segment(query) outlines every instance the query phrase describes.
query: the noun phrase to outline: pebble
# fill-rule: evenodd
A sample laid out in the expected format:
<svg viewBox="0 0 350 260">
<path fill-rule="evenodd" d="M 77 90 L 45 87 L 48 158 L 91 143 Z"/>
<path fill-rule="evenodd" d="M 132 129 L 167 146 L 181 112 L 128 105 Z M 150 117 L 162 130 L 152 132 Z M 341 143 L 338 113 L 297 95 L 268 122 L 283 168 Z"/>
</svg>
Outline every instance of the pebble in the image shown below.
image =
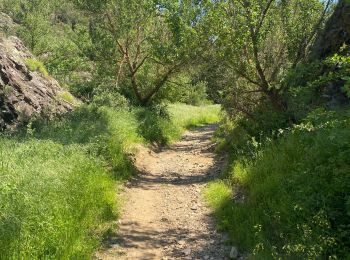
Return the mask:
<svg viewBox="0 0 350 260">
<path fill-rule="evenodd" d="M 238 255 L 238 251 L 236 247 L 232 247 L 230 253 L 229 257 L 231 258 L 229 259 L 237 259 Z"/>
<path fill-rule="evenodd" d="M 178 244 L 182 246 L 186 244 L 186 241 L 182 240 L 181 240 L 177 242 L 179 243 Z"/>
<path fill-rule="evenodd" d="M 191 210 L 196 211 L 198 209 L 197 206 L 195 206 L 195 205 L 191 207 Z"/>
</svg>

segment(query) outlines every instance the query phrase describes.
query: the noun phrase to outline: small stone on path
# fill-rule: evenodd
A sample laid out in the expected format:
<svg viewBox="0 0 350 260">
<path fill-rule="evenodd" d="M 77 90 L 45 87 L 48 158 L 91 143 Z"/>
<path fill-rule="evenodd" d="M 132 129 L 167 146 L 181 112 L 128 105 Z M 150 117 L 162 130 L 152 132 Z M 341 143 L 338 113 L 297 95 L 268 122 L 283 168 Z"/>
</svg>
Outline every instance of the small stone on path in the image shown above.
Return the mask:
<svg viewBox="0 0 350 260">
<path fill-rule="evenodd" d="M 230 253 L 229 257 L 231 258 L 229 259 L 237 259 L 238 255 L 238 251 L 236 247 L 232 247 Z"/>
<path fill-rule="evenodd" d="M 186 248 L 186 249 L 182 251 L 186 256 L 190 255 L 191 253 L 191 249 L 190 248 Z"/>
</svg>

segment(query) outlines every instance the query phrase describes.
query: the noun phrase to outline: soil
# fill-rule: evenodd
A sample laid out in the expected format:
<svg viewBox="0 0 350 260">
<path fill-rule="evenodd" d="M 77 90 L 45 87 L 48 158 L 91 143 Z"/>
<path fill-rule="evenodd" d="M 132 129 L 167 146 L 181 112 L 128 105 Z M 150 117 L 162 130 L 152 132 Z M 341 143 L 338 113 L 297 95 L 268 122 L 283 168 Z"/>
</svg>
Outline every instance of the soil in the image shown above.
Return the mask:
<svg viewBox="0 0 350 260">
<path fill-rule="evenodd" d="M 205 204 L 202 191 L 209 181 L 216 178 L 220 173 L 225 165 L 225 158 L 214 153 L 214 143 L 210 140 L 217 126 L 210 125 L 185 133 L 181 140 L 168 147 L 156 150 L 140 149 L 135 164 L 141 173 L 124 188 L 125 204 L 118 225 L 118 235 L 111 238 L 102 250 L 96 254 L 96 259 L 227 259 L 231 248 L 227 243 L 228 236 L 217 232 L 211 210 Z"/>
</svg>

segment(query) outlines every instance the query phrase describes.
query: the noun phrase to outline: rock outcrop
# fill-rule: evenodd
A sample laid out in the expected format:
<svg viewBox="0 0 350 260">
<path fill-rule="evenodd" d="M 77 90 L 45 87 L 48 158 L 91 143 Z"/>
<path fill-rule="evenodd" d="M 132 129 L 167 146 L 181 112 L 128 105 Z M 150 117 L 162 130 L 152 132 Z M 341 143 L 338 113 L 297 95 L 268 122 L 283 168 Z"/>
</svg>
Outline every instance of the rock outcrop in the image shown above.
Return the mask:
<svg viewBox="0 0 350 260">
<path fill-rule="evenodd" d="M 10 16 L 2 12 L 0 12 L 0 33 L 6 34 L 10 33 L 9 34 L 13 33 L 17 26 L 17 25 L 12 19 Z"/>
<path fill-rule="evenodd" d="M 72 105 L 62 99 L 68 93 L 62 89 L 56 80 L 39 71 L 31 71 L 27 65 L 28 61 L 35 61 L 35 58 L 17 37 L 12 37 L 6 38 L 2 37 L 0 40 L 0 130 L 9 129 L 14 129 L 19 123 L 28 121 L 30 119 L 42 115 L 49 117 L 64 113 L 72 109 Z"/>
<path fill-rule="evenodd" d="M 338 52 L 344 44 L 350 45 L 350 2 L 346 0 L 340 0 L 338 3 L 336 8 L 329 20 L 328 20 L 324 29 L 318 36 L 312 49 L 311 55 L 310 56 L 311 60 L 318 59 L 322 59 Z"/>
</svg>

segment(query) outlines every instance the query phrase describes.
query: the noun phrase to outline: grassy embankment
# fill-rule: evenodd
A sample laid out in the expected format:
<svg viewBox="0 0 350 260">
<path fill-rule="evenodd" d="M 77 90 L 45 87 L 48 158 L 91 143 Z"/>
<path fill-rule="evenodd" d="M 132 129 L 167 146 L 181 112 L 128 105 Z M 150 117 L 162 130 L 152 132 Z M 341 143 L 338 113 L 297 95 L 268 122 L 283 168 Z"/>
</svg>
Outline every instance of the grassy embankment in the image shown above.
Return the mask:
<svg viewBox="0 0 350 260">
<path fill-rule="evenodd" d="M 219 118 L 219 106 L 194 107 L 178 104 L 170 106 L 171 121 L 157 116 L 152 117 L 152 112 L 142 109 L 122 110 L 118 111 L 108 108 L 95 108 L 83 106 L 64 118 L 50 123 L 35 123 L 27 129 L 26 133 L 13 136 L 6 135 L 0 136 L 0 259 L 74 259 L 89 258 L 110 226 L 111 220 L 116 218 L 118 210 L 116 194 L 117 183 L 132 174 L 132 166 L 127 154 L 131 152 L 134 144 L 158 141 L 166 144 L 179 137 L 184 129 L 190 126 L 216 122 Z"/>
<path fill-rule="evenodd" d="M 209 203 L 213 208 L 218 219 L 220 228 L 228 231 L 234 244 L 238 246 L 242 252 L 251 252 L 251 259 L 349 259 L 350 245 L 350 162 L 350 111 L 329 112 L 318 110 L 307 117 L 302 124 L 296 126 L 291 129 L 281 130 L 277 137 L 259 144 L 255 141 L 251 142 L 250 147 L 244 154 L 232 154 L 231 164 L 226 175 L 223 180 L 212 183 L 206 191 L 205 195 Z"/>
</svg>

